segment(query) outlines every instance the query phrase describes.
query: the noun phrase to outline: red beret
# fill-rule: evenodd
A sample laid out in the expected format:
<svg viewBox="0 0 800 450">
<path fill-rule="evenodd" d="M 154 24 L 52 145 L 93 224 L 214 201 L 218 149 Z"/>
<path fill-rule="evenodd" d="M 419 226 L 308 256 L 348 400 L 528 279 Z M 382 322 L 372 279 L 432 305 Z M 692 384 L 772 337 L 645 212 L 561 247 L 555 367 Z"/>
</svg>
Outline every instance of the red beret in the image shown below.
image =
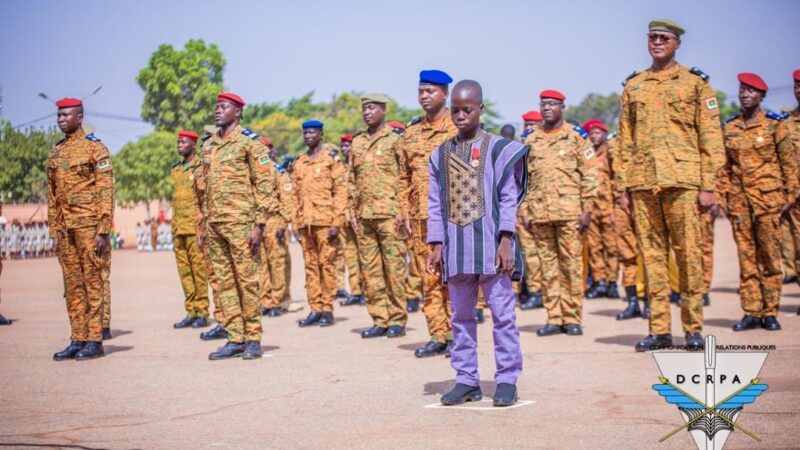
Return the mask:
<svg viewBox="0 0 800 450">
<path fill-rule="evenodd" d="M 396 129 L 405 130 L 405 126 L 401 123 L 396 121 L 393 121 L 388 123 L 389 126 Z"/>
<path fill-rule="evenodd" d="M 353 135 L 349 134 L 345 134 L 340 137 L 341 142 L 352 142 L 353 140 Z"/>
<path fill-rule="evenodd" d="M 528 122 L 534 122 L 541 121 L 543 120 L 542 116 L 540 112 L 535 110 L 531 110 L 523 114 L 522 117 L 523 121 Z"/>
<path fill-rule="evenodd" d="M 589 131 L 593 128 L 599 128 L 606 132 L 608 132 L 608 128 L 606 126 L 602 121 L 596 119 L 593 119 L 589 120 L 583 124 L 582 128 L 588 132 Z"/>
<path fill-rule="evenodd" d="M 82 106 L 82 100 L 75 98 L 62 98 L 55 103 L 58 108 L 66 108 L 73 107 Z"/>
<path fill-rule="evenodd" d="M 267 138 L 262 136 L 260 139 L 263 144 L 268 147 L 272 147 L 273 145 L 273 143 Z"/>
<path fill-rule="evenodd" d="M 795 81 L 800 81 L 800 69 L 793 71 L 793 77 Z"/>
<path fill-rule="evenodd" d="M 738 80 L 743 84 L 754 88 L 764 92 L 768 91 L 768 87 L 766 83 L 761 77 L 756 74 L 752 73 L 740 73 L 738 76 Z"/>
<path fill-rule="evenodd" d="M 543 90 L 540 94 L 540 98 L 542 99 L 547 98 L 559 100 L 563 101 L 567 98 L 560 92 L 556 90 L 551 90 L 547 89 L 549 90 Z"/>
<path fill-rule="evenodd" d="M 217 101 L 226 101 L 234 104 L 241 108 L 245 106 L 245 101 L 241 97 L 234 93 L 230 92 L 222 92 L 217 97 Z"/>
<path fill-rule="evenodd" d="M 198 139 L 199 135 L 196 133 L 190 130 L 183 130 L 179 132 L 178 131 L 178 136 L 181 137 L 185 137 L 196 141 Z"/>
</svg>

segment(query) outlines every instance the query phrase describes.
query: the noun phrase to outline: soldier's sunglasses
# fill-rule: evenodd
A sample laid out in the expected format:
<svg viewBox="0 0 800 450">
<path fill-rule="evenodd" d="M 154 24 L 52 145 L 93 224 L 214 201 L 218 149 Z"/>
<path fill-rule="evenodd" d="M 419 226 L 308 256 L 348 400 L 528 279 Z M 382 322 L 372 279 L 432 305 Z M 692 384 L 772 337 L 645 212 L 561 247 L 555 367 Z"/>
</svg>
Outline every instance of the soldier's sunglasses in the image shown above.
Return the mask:
<svg viewBox="0 0 800 450">
<path fill-rule="evenodd" d="M 676 37 L 669 35 L 663 34 L 649 33 L 648 36 L 649 41 L 652 42 L 656 43 L 660 41 L 666 43 L 668 43 L 676 39 Z"/>
</svg>

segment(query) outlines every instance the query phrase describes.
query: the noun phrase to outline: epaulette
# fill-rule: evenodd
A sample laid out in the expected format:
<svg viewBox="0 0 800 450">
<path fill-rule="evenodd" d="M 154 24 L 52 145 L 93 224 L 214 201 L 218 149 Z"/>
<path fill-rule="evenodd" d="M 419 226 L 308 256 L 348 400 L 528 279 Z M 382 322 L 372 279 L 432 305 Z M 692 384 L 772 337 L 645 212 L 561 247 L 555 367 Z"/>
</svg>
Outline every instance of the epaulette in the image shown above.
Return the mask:
<svg viewBox="0 0 800 450">
<path fill-rule="evenodd" d="M 392 127 L 392 131 L 397 134 L 401 136 L 404 134 L 405 130 L 398 128 L 396 128 Z"/>
<path fill-rule="evenodd" d="M 783 120 L 787 117 L 789 117 L 782 114 L 771 111 L 766 111 L 765 116 L 770 119 L 778 121 L 782 121 Z"/>
<path fill-rule="evenodd" d="M 688 71 L 693 74 L 698 76 L 704 81 L 708 81 L 710 77 L 701 70 L 695 67 L 693 67 Z"/>
<path fill-rule="evenodd" d="M 617 137 L 618 133 L 617 131 L 613 131 L 607 135 L 607 139 L 613 139 Z"/>
<path fill-rule="evenodd" d="M 204 142 L 208 140 L 212 135 L 211 133 L 206 133 L 205 135 L 201 137 L 201 141 Z"/>
<path fill-rule="evenodd" d="M 529 136 L 535 132 L 535 128 L 534 130 L 525 130 L 521 133 L 520 137 L 523 141 Z"/>
<path fill-rule="evenodd" d="M 633 78 L 639 74 L 639 72 L 635 71 L 630 75 L 622 82 L 622 86 L 625 86 L 629 80 Z"/>
<path fill-rule="evenodd" d="M 408 122 L 406 126 L 409 127 L 421 122 L 423 120 L 423 116 L 415 116 Z"/>
<path fill-rule="evenodd" d="M 732 115 L 725 120 L 724 123 L 726 125 L 739 117 L 739 114 L 735 114 L 733 115 Z"/>
<path fill-rule="evenodd" d="M 585 139 L 589 137 L 588 132 L 581 127 L 577 125 L 575 125 L 574 127 L 573 125 L 573 130 L 577 132 L 581 137 Z"/>
<path fill-rule="evenodd" d="M 242 130 L 242 134 L 244 135 L 252 140 L 257 140 L 259 137 L 260 136 L 256 133 L 246 128 Z"/>
<path fill-rule="evenodd" d="M 89 140 L 95 142 L 101 142 L 101 140 L 92 134 L 87 134 L 86 137 Z"/>
<path fill-rule="evenodd" d="M 180 160 L 176 161 L 172 166 L 172 168 L 178 167 L 183 162 Z"/>
<path fill-rule="evenodd" d="M 792 113 L 788 111 L 785 111 L 781 113 L 781 116 L 783 120 L 784 120 L 790 117 Z"/>
<path fill-rule="evenodd" d="M 63 138 L 53 145 L 51 148 L 55 148 L 57 146 L 63 143 L 66 139 L 66 138 L 67 137 Z"/>
</svg>

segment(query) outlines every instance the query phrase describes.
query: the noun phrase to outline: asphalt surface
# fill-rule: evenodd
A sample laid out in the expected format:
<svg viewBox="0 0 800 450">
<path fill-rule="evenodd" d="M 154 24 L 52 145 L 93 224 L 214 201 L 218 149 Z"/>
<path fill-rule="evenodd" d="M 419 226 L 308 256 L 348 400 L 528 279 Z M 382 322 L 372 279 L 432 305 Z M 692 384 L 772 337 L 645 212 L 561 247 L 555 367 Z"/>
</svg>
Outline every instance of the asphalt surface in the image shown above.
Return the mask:
<svg viewBox="0 0 800 450">
<path fill-rule="evenodd" d="M 411 314 L 407 337 L 364 341 L 358 333 L 372 324 L 364 307 L 336 307 L 337 325 L 327 328 L 298 329 L 296 323 L 308 310 L 264 320 L 263 360 L 208 361 L 207 355 L 223 342 L 201 342 L 198 330 L 173 330 L 172 323 L 183 317 L 182 294 L 172 253 L 117 252 L 112 257 L 112 340 L 105 343 L 106 358 L 84 362 L 53 362 L 51 354 L 67 345 L 69 330 L 59 266 L 55 259 L 3 262 L 1 313 L 16 321 L 11 327 L 0 327 L 0 448 L 157 449 L 368 448 L 695 448 L 690 436 L 684 430 L 662 444 L 658 439 L 683 423 L 675 407 L 667 404 L 651 388 L 660 375 L 651 354 L 633 352 L 633 344 L 648 331 L 645 320 L 615 321 L 614 316 L 625 305 L 621 300 L 587 300 L 584 313 L 584 336 L 536 337 L 535 330 L 545 322 L 545 310 L 517 311 L 524 357 L 524 372 L 518 382 L 521 404 L 511 409 L 492 408 L 490 401 L 494 388 L 490 319 L 479 328 L 480 368 L 485 401 L 462 408 L 435 407 L 455 377 L 446 358 L 416 359 L 412 351 L 428 340 L 423 314 Z M 719 344 L 775 344 L 760 375 L 770 389 L 740 415 L 738 423 L 761 437 L 760 444 L 739 431 L 732 433 L 725 448 L 800 448 L 800 315 L 800 287 L 785 287 L 779 318 L 784 329 L 780 332 L 754 331 L 734 333 L 730 326 L 742 316 L 737 295 L 738 263 L 728 221 L 717 222 L 716 265 L 711 306 L 705 309 L 705 332 L 714 334 Z M 300 305 L 305 302 L 299 247 L 293 246 L 293 297 Z M 682 344 L 678 308 L 673 306 L 673 332 Z"/>
</svg>

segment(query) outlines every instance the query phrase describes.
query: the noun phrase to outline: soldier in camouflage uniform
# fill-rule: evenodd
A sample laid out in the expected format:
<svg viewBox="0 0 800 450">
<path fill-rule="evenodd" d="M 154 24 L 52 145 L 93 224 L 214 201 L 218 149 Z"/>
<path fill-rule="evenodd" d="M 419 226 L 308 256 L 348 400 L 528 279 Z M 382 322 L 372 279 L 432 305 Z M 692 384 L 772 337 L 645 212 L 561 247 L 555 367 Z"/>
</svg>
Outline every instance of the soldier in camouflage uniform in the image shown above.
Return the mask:
<svg viewBox="0 0 800 450">
<path fill-rule="evenodd" d="M 523 282 L 515 282 L 515 292 L 519 297 L 520 309 L 527 310 L 543 307 L 542 288 L 542 270 L 535 244 L 535 240 L 531 232 L 532 227 L 529 220 L 526 224 L 527 213 L 524 208 L 519 208 L 516 234 L 523 251 L 525 260 L 524 289 Z M 522 115 L 523 123 L 523 130 L 521 136 L 523 141 L 537 129 L 541 128 L 542 118 L 540 111 L 531 110 Z M 527 295 L 523 294 L 527 291 Z"/>
<path fill-rule="evenodd" d="M 776 319 L 780 301 L 782 278 L 780 258 L 780 217 L 790 209 L 796 200 L 798 185 L 796 151 L 779 114 L 761 111 L 760 104 L 768 89 L 767 85 L 757 74 L 743 73 L 738 76 L 740 82 L 739 95 L 741 113 L 728 120 L 724 127 L 726 162 L 720 174 L 719 185 L 725 187 L 723 203 L 730 219 L 739 254 L 740 270 L 740 286 L 739 290 L 744 317 L 732 327 L 735 332 L 760 327 L 769 330 L 780 330 L 780 325 Z"/>
<path fill-rule="evenodd" d="M 215 110 L 215 121 L 220 130 L 205 141 L 202 147 L 203 163 L 206 174 L 206 189 L 202 211 L 206 219 L 206 236 L 204 244 L 208 246 L 209 257 L 218 286 L 224 321 L 223 327 L 228 331 L 228 343 L 208 356 L 213 360 L 242 356 L 245 360 L 261 357 L 261 317 L 258 306 L 260 259 L 260 246 L 267 218 L 277 212 L 277 203 L 274 196 L 274 181 L 270 174 L 268 149 L 261 143 L 257 134 L 239 125 L 244 101 L 237 94 L 223 93 L 218 95 Z"/>
<path fill-rule="evenodd" d="M 800 69 L 793 71 L 794 89 L 794 94 L 799 106 L 792 111 L 784 114 L 785 118 L 783 123 L 788 132 L 789 138 L 793 144 L 799 159 L 800 157 Z M 792 207 L 787 215 L 793 240 L 795 255 L 794 264 L 796 269 L 800 262 L 800 232 L 800 205 L 797 204 Z M 796 313 L 800 314 L 800 307 Z"/>
<path fill-rule="evenodd" d="M 556 90 L 544 90 L 540 95 L 541 101 L 540 105 L 544 121 L 542 129 L 531 134 L 524 142 L 531 148 L 528 160 L 529 181 L 525 220 L 532 222 L 532 231 L 544 278 L 544 305 L 548 312 L 547 324 L 536 331 L 538 336 L 547 336 L 562 333 L 570 335 L 582 335 L 582 309 L 583 305 L 581 237 L 589 225 L 597 191 L 597 181 L 594 169 L 589 167 L 589 162 L 596 157 L 583 129 L 565 124 L 562 118 L 565 96 Z"/>
<path fill-rule="evenodd" d="M 114 208 L 114 183 L 110 156 L 106 147 L 92 134 L 86 135 L 81 127 L 83 119 L 83 106 L 81 100 L 68 98 L 57 101 L 58 110 L 57 119 L 59 127 L 66 137 L 51 149 L 46 163 L 48 183 L 48 219 L 52 238 L 57 241 L 58 255 L 64 277 L 64 290 L 71 327 L 71 343 L 67 348 L 54 354 L 53 358 L 58 361 L 69 359 L 85 360 L 104 356 L 102 341 L 103 277 L 101 272 L 110 242 L 108 236 L 112 224 Z"/>
<path fill-rule="evenodd" d="M 362 116 L 368 128 L 354 136 L 349 163 L 352 177 L 350 181 L 350 194 L 351 224 L 357 236 L 360 261 L 366 278 L 368 311 L 373 320 L 374 326 L 362 332 L 362 338 L 371 338 L 383 336 L 396 337 L 405 335 L 405 326 L 407 321 L 406 300 L 405 266 L 404 257 L 406 250 L 404 243 L 397 236 L 396 222 L 402 215 L 398 197 L 399 173 L 399 152 L 400 136 L 384 123 L 388 98 L 379 94 L 370 94 L 362 97 Z"/>
<path fill-rule="evenodd" d="M 630 76 L 625 84 L 621 100 L 621 113 L 619 131 L 619 161 L 626 170 L 614 170 L 622 193 L 619 203 L 627 213 L 633 211 L 637 236 L 643 257 L 651 310 L 649 336 L 635 344 L 637 352 L 672 346 L 668 275 L 668 253 L 671 247 L 675 254 L 680 276 L 681 316 L 687 347 L 691 350 L 703 349 L 701 288 L 702 284 L 702 256 L 699 245 L 701 237 L 698 210 L 707 211 L 715 204 L 716 175 L 725 160 L 719 120 L 719 110 L 714 91 L 708 82 L 708 76 L 698 69 L 689 69 L 675 62 L 675 52 L 680 46 L 680 36 L 685 32 L 680 26 L 669 20 L 654 20 L 649 24 L 648 49 L 653 61 L 649 69 Z"/>
<path fill-rule="evenodd" d="M 341 231 L 342 241 L 342 251 L 343 257 L 347 270 L 348 281 L 350 289 L 350 296 L 339 303 L 343 306 L 360 305 L 365 305 L 364 290 L 364 280 L 363 271 L 360 264 L 358 256 L 358 249 L 356 236 L 350 224 L 349 207 L 346 211 L 346 223 L 344 227 Z M 342 162 L 345 166 L 346 170 L 349 170 L 349 157 L 353 139 L 353 135 L 348 134 L 340 136 L 341 150 L 343 158 Z M 351 176 L 348 172 L 347 176 L 349 180 Z"/>
<path fill-rule="evenodd" d="M 178 133 L 177 150 L 182 159 L 174 164 L 170 173 L 173 185 L 173 197 L 172 202 L 173 214 L 172 221 L 173 247 L 180 279 L 184 294 L 185 318 L 173 325 L 175 329 L 184 327 L 200 328 L 208 326 L 209 307 L 206 263 L 197 241 L 195 219 L 198 213 L 193 184 L 194 172 L 201 163 L 200 158 L 195 156 L 195 149 L 199 135 L 192 131 L 186 130 Z"/>
<path fill-rule="evenodd" d="M 437 70 L 429 71 L 420 72 L 418 99 L 426 114 L 413 120 L 406 129 L 399 148 L 400 158 L 399 198 L 405 220 L 398 224 L 398 228 L 411 237 L 410 245 L 417 266 L 424 267 L 431 248 L 427 245 L 428 191 L 430 178 L 428 168 L 431 152 L 446 140 L 455 136 L 457 131 L 446 103 L 452 78 L 445 73 Z M 440 277 L 426 272 L 422 275 L 423 301 L 423 313 L 426 318 L 430 340 L 427 344 L 415 351 L 415 357 L 426 357 L 445 353 L 452 344 L 452 331 L 450 322 L 451 308 L 446 288 L 443 284 Z"/>
<path fill-rule="evenodd" d="M 305 265 L 306 287 L 310 312 L 306 318 L 298 322 L 299 327 L 318 326 L 330 326 L 334 324 L 333 307 L 336 296 L 336 259 L 341 243 L 338 231 L 344 226 L 347 201 L 347 184 L 345 168 L 340 162 L 335 149 L 322 144 L 324 124 L 317 120 L 308 120 L 302 124 L 304 140 L 308 148 L 307 153 L 300 155 L 293 165 L 293 181 L 297 203 L 296 217 L 292 224 L 300 233 Z"/>
</svg>

